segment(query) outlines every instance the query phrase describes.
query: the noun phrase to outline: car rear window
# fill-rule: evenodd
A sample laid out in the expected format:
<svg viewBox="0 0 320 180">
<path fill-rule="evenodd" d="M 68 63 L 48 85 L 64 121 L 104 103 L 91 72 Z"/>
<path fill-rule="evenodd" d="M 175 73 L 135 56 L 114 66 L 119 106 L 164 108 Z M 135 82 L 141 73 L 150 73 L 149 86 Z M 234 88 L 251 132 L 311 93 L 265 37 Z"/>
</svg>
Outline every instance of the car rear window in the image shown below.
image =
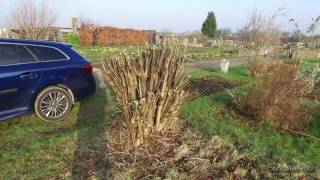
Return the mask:
<svg viewBox="0 0 320 180">
<path fill-rule="evenodd" d="M 4 65 L 17 64 L 19 62 L 18 58 L 16 45 L 12 44 L 0 44 L 0 65 Z"/>
<path fill-rule="evenodd" d="M 39 61 L 49 61 L 60 60 L 64 60 L 68 59 L 65 55 L 56 49 L 54 48 L 38 46 L 27 46 L 30 51 L 36 56 Z"/>
</svg>

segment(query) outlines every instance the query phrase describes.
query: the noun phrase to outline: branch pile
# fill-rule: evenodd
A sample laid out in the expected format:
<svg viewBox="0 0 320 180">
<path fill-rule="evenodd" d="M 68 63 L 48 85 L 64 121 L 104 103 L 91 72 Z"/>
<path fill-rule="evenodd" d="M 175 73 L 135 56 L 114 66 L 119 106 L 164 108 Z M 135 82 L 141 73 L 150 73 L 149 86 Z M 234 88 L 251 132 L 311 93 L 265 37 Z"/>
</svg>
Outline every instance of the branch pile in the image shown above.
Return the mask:
<svg viewBox="0 0 320 180">
<path fill-rule="evenodd" d="M 112 137 L 108 139 L 107 145 L 108 151 L 108 156 L 113 164 L 114 179 L 262 179 L 269 176 L 267 172 L 264 172 L 257 161 L 252 161 L 246 156 L 239 154 L 237 150 L 232 145 L 227 143 L 219 137 L 215 136 L 208 140 L 205 139 L 188 131 L 180 132 L 168 132 L 164 134 L 155 133 L 148 135 L 149 143 L 147 146 L 135 147 L 130 146 L 128 142 L 129 137 L 127 137 L 126 131 L 119 131 L 107 136 Z"/>
<path fill-rule="evenodd" d="M 103 59 L 102 64 L 105 78 L 116 93 L 116 97 L 124 115 L 124 124 L 130 135 L 132 142 L 135 146 L 139 146 L 145 142 L 145 137 L 153 131 L 160 132 L 165 132 L 171 130 L 176 130 L 178 126 L 178 113 L 181 105 L 186 99 L 186 94 L 184 90 L 188 83 L 188 78 L 184 72 L 185 62 L 184 50 L 176 45 L 168 45 L 160 47 L 150 47 L 146 50 L 136 55 L 123 54 L 113 59 Z"/>
</svg>

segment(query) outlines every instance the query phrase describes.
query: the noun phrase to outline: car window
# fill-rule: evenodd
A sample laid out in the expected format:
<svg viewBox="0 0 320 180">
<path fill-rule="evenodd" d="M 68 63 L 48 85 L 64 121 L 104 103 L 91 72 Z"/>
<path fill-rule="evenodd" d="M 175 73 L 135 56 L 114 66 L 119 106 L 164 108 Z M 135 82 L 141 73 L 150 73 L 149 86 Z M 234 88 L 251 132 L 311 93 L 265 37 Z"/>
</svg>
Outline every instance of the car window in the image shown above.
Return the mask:
<svg viewBox="0 0 320 180">
<path fill-rule="evenodd" d="M 19 58 L 19 62 L 22 63 L 26 63 L 35 62 L 37 61 L 28 51 L 24 46 L 18 45 L 17 48 Z"/>
<path fill-rule="evenodd" d="M 64 54 L 57 50 L 53 48 L 38 46 L 27 46 L 37 58 L 40 61 L 48 61 L 59 60 L 63 60 L 68 59 Z"/>
<path fill-rule="evenodd" d="M 0 65 L 4 65 L 17 64 L 18 62 L 18 58 L 17 54 L 16 45 L 12 44 L 0 44 Z"/>
</svg>

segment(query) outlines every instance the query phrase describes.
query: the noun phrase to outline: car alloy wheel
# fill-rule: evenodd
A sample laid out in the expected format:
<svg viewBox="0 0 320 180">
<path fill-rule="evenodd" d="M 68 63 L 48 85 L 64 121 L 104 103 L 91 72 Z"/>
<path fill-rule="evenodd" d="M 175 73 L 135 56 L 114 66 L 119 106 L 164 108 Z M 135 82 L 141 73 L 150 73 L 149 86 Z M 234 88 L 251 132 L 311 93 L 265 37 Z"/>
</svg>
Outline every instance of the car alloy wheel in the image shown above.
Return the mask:
<svg viewBox="0 0 320 180">
<path fill-rule="evenodd" d="M 72 104 L 72 100 L 71 96 L 68 91 L 62 88 L 58 87 L 49 87 L 45 89 L 38 95 L 38 96 L 35 103 L 35 110 L 37 115 L 42 119 L 46 121 L 51 121 L 60 119 L 66 116 L 69 112 L 71 108 Z"/>
</svg>

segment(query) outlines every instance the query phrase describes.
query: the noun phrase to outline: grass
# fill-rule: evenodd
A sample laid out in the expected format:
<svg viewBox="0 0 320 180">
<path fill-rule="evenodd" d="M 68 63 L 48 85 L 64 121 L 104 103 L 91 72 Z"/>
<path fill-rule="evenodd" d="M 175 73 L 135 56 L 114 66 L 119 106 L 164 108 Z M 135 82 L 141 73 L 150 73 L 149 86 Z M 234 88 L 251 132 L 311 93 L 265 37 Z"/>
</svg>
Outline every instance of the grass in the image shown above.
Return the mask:
<svg viewBox="0 0 320 180">
<path fill-rule="evenodd" d="M 102 58 L 105 57 L 111 57 L 119 54 L 122 52 L 127 52 L 132 53 L 130 52 L 135 52 L 139 49 L 143 49 L 145 47 L 143 46 L 74 46 L 75 50 L 88 59 L 92 62 L 95 63 L 99 63 Z"/>
<path fill-rule="evenodd" d="M 226 91 L 223 91 L 209 96 L 200 97 L 184 105 L 181 112 L 183 118 L 188 126 L 188 127 L 192 127 L 205 136 L 210 137 L 216 135 L 222 137 L 231 143 L 236 145 L 240 152 L 247 154 L 251 157 L 259 160 L 264 166 L 276 166 L 285 164 L 294 166 L 295 167 L 314 167 L 318 170 L 318 174 L 315 176 L 320 176 L 320 142 L 315 141 L 299 136 L 294 137 L 285 133 L 276 132 L 272 129 L 268 127 L 263 127 L 256 125 L 251 125 L 247 123 L 229 109 L 227 105 L 231 103 L 231 99 Z M 246 82 L 241 88 L 245 87 L 253 81 L 250 77 L 247 68 L 243 67 L 232 68 L 230 72 L 226 75 L 217 71 L 203 71 L 193 74 L 192 78 L 199 78 L 205 76 L 221 76 L 231 80 L 241 80 L 242 82 Z M 320 113 L 319 111 L 314 115 L 313 122 L 308 126 L 307 133 L 320 139 Z M 319 108 L 311 102 L 310 102 L 315 108 Z"/>
<path fill-rule="evenodd" d="M 247 70 L 247 66 L 238 66 L 237 68 L 233 68 L 232 70 L 227 73 L 223 73 L 222 71 L 218 70 L 205 70 L 197 72 L 192 73 L 191 78 L 192 79 L 197 79 L 208 76 L 218 76 L 224 78 L 228 80 L 234 81 L 235 80 L 244 81 L 246 82 L 251 80 L 247 77 L 249 77 L 249 73 Z"/>
<path fill-rule="evenodd" d="M 61 179 L 70 178 L 77 179 L 95 173 L 101 179 L 105 179 L 107 162 L 100 160 L 105 159 L 103 137 L 110 118 L 114 118 L 119 112 L 113 100 L 113 95 L 110 90 L 99 92 L 95 95 L 75 105 L 70 115 L 65 120 L 49 123 L 44 122 L 32 115 L 24 116 L 0 123 L 0 179 Z M 232 101 L 225 90 L 211 95 L 200 97 L 184 105 L 181 111 L 181 117 L 187 126 L 194 129 L 207 137 L 218 135 L 236 146 L 240 152 L 260 161 L 262 165 L 273 166 L 286 164 L 300 167 L 313 166 L 320 170 L 320 143 L 300 136 L 292 136 L 274 131 L 270 128 L 257 126 L 248 124 L 226 107 Z M 191 78 L 195 79 L 207 76 L 219 76 L 231 80 L 241 80 L 244 84 L 240 88 L 248 86 L 253 81 L 250 77 L 246 66 L 232 68 L 227 74 L 214 70 L 193 73 Z M 307 132 L 311 135 L 320 138 L 320 112 L 314 115 L 314 120 L 308 127 Z M 306 102 L 309 106 L 315 108 L 320 108 L 311 102 Z"/>
<path fill-rule="evenodd" d="M 312 58 L 305 58 L 304 60 L 303 58 L 303 62 L 302 69 L 304 70 L 308 69 L 313 68 L 318 64 L 320 64 L 320 59 Z M 280 60 L 287 61 L 292 61 L 292 59 L 288 59 L 290 58 L 286 55 L 284 55 L 280 57 Z"/>
<path fill-rule="evenodd" d="M 320 162 L 320 147 L 319 143 L 302 137 L 294 137 L 284 134 L 275 132 L 267 127 L 263 128 L 256 126 L 252 126 L 237 118 L 231 113 L 229 113 L 225 106 L 227 104 L 231 101 L 226 92 L 220 92 L 211 96 L 201 97 L 185 105 L 182 110 L 182 116 L 186 123 L 192 127 L 193 127 L 206 136 L 218 135 L 226 139 L 232 143 L 237 144 L 239 149 L 253 157 L 257 159 L 263 159 L 269 164 L 285 162 L 292 162 L 296 161 L 301 167 L 304 164 L 320 167 L 318 162 Z M 320 138 L 319 133 L 320 114 L 317 114 L 314 118 L 314 122 L 308 130 L 309 134 Z"/>
<path fill-rule="evenodd" d="M 121 52 L 125 52 L 132 53 L 145 48 L 145 46 L 131 45 L 133 46 L 123 45 L 124 46 L 118 45 L 120 46 L 74 46 L 75 51 L 76 50 L 82 55 L 94 63 L 99 63 L 102 57 L 111 57 L 120 54 Z M 196 60 L 201 60 L 214 59 L 226 57 L 230 57 L 235 55 L 234 53 L 229 51 L 230 50 L 221 50 L 217 48 L 204 48 L 188 47 L 187 50 L 187 54 L 191 59 Z"/>
<path fill-rule="evenodd" d="M 87 157 L 91 158 L 95 156 L 99 156 L 104 157 L 104 144 L 101 137 L 104 135 L 107 121 L 109 117 L 115 110 L 113 105 L 107 105 L 109 97 L 111 96 L 109 91 L 104 92 L 100 92 L 80 103 L 76 104 L 69 116 L 65 119 L 60 121 L 48 123 L 41 121 L 33 115 L 24 116 L 8 121 L 1 122 L 0 127 L 0 179 L 45 179 L 64 178 L 64 176 L 71 176 L 76 179 L 85 173 L 85 169 L 80 172 L 82 167 L 79 167 L 79 164 L 85 163 Z"/>
<path fill-rule="evenodd" d="M 304 59 L 304 64 L 303 65 L 304 69 L 308 69 L 316 67 L 315 66 L 320 64 L 320 59 Z"/>
</svg>

